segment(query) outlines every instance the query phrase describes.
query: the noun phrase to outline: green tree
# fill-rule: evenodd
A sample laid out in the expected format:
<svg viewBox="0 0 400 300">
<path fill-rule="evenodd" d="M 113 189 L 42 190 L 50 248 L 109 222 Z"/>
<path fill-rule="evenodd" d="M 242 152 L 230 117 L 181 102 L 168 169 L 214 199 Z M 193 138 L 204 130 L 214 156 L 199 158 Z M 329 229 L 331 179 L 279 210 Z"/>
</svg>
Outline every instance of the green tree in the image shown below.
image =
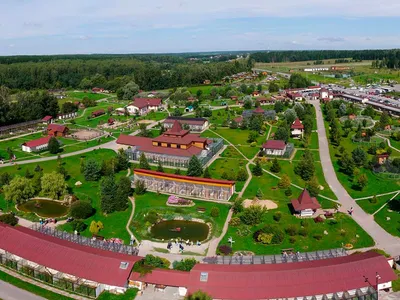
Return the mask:
<svg viewBox="0 0 400 300">
<path fill-rule="evenodd" d="M 335 119 L 333 119 L 330 124 L 330 138 L 333 144 L 338 145 L 340 144 L 341 136 L 340 128 L 337 120 Z"/>
<path fill-rule="evenodd" d="M 124 176 L 119 179 L 117 186 L 117 190 L 115 194 L 114 205 L 114 210 L 117 211 L 123 211 L 127 209 L 128 207 L 128 197 L 131 196 L 132 192 L 132 185 L 131 181 L 128 177 Z"/>
<path fill-rule="evenodd" d="M 213 298 L 206 293 L 200 290 L 192 294 L 190 294 L 184 298 L 186 299 L 184 300 L 212 300 Z"/>
<path fill-rule="evenodd" d="M 366 185 L 367 187 L 368 182 L 368 178 L 366 174 L 362 173 L 364 174 L 360 174 L 357 178 L 357 184 L 361 191 L 362 190 L 363 190 Z"/>
<path fill-rule="evenodd" d="M 210 175 L 209 169 L 207 166 L 204 170 L 203 175 L 204 178 L 211 178 L 211 173 Z"/>
<path fill-rule="evenodd" d="M 54 172 L 44 174 L 41 179 L 41 190 L 43 194 L 53 199 L 58 199 L 63 195 L 67 193 L 67 187 L 68 187 L 66 183 L 63 175 L 58 173 L 54 171 Z"/>
<path fill-rule="evenodd" d="M 48 149 L 51 154 L 55 154 L 59 152 L 60 152 L 60 146 L 58 141 L 55 137 L 51 137 L 48 143 Z"/>
<path fill-rule="evenodd" d="M 187 176 L 197 177 L 201 177 L 203 173 L 203 169 L 201 163 L 197 157 L 193 155 L 190 160 L 189 163 L 187 172 Z"/>
<path fill-rule="evenodd" d="M 102 212 L 107 214 L 115 211 L 115 194 L 117 189 L 117 185 L 116 185 L 114 176 L 106 176 L 101 180 L 100 185 L 100 192 L 101 206 Z"/>
<path fill-rule="evenodd" d="M 296 120 L 297 116 L 296 111 L 293 109 L 287 109 L 284 113 L 284 117 L 287 123 L 287 124 L 291 124 Z"/>
<path fill-rule="evenodd" d="M 220 213 L 219 208 L 217 207 L 212 207 L 211 210 L 210 215 L 214 218 L 218 217 Z"/>
<path fill-rule="evenodd" d="M 10 182 L 12 178 L 10 174 L 8 172 L 4 172 L 0 174 L 0 188 L 5 185 L 8 185 Z"/>
<path fill-rule="evenodd" d="M 188 272 L 197 264 L 197 260 L 193 258 L 185 258 L 187 259 L 183 259 L 180 261 L 174 261 L 172 265 L 173 265 L 173 269 L 176 270 L 184 271 Z"/>
<path fill-rule="evenodd" d="M 314 160 L 312 154 L 309 150 L 305 150 L 305 151 L 299 163 L 295 166 L 294 170 L 295 174 L 299 175 L 304 181 L 309 181 L 313 176 L 315 172 Z"/>
<path fill-rule="evenodd" d="M 288 128 L 286 127 L 278 127 L 277 131 L 275 133 L 274 139 L 277 140 L 281 140 L 287 142 L 289 139 L 290 133 Z"/>
<path fill-rule="evenodd" d="M 29 179 L 32 179 L 33 178 L 33 174 L 30 172 L 28 168 L 27 168 L 25 172 L 25 177 Z"/>
<path fill-rule="evenodd" d="M 101 175 L 101 165 L 95 159 L 91 158 L 89 158 L 86 162 L 84 166 L 84 176 L 87 181 L 96 181 L 100 179 Z"/>
<path fill-rule="evenodd" d="M 174 174 L 177 175 L 181 175 L 181 171 L 180 168 L 179 168 L 175 169 L 175 170 Z"/>
<path fill-rule="evenodd" d="M 351 157 L 347 151 L 343 151 L 342 154 L 341 158 L 338 161 L 339 165 L 341 169 L 345 174 L 349 175 L 353 174 L 354 169 L 355 165 L 353 158 Z"/>
<path fill-rule="evenodd" d="M 140 155 L 139 160 L 139 168 L 142 169 L 150 170 L 151 168 L 143 151 Z"/>
<path fill-rule="evenodd" d="M 70 216 L 76 219 L 86 219 L 93 215 L 94 211 L 93 207 L 92 206 L 89 202 L 81 201 L 75 201 L 75 202 L 71 204 L 70 212 Z"/>
<path fill-rule="evenodd" d="M 320 190 L 320 186 L 318 180 L 316 176 L 313 176 L 310 181 L 307 182 L 306 187 L 312 197 L 316 197 L 319 194 Z"/>
<path fill-rule="evenodd" d="M 258 132 L 254 131 L 250 131 L 248 137 L 247 141 L 250 143 L 257 141 L 257 139 L 259 136 Z"/>
<path fill-rule="evenodd" d="M 245 224 L 248 225 L 252 226 L 260 224 L 266 212 L 265 208 L 261 208 L 260 206 L 251 206 L 249 207 L 244 209 L 240 216 L 241 221 Z"/>
<path fill-rule="evenodd" d="M 281 170 L 281 166 L 280 166 L 278 161 L 275 157 L 272 162 L 272 164 L 270 170 L 271 172 L 275 173 L 279 173 Z"/>
<path fill-rule="evenodd" d="M 272 93 L 279 92 L 279 88 L 278 84 L 274 83 L 276 82 L 271 82 L 269 85 L 269 92 Z"/>
<path fill-rule="evenodd" d="M 282 112 L 284 109 L 284 105 L 282 101 L 277 101 L 276 103 L 275 101 L 274 108 L 275 112 L 278 113 Z"/>
<path fill-rule="evenodd" d="M 367 153 L 360 147 L 358 147 L 352 151 L 352 157 L 354 162 L 356 166 L 362 166 L 366 164 L 367 162 Z"/>
<path fill-rule="evenodd" d="M 257 176 L 261 176 L 263 173 L 262 166 L 261 168 L 260 160 L 258 159 L 256 159 L 256 163 L 252 170 L 253 175 Z"/>
<path fill-rule="evenodd" d="M 132 81 L 128 83 L 122 88 L 122 93 L 119 94 L 122 95 L 122 100 L 132 100 L 134 96 L 138 93 L 139 89 L 139 86 L 134 82 Z"/>
<path fill-rule="evenodd" d="M 282 189 L 286 189 L 290 187 L 291 183 L 291 181 L 288 175 L 287 174 L 283 174 L 278 184 L 278 187 Z"/>
<path fill-rule="evenodd" d="M 144 194 L 146 191 L 146 189 L 145 184 L 143 180 L 136 180 L 135 183 L 135 194 L 140 195 Z"/>
<path fill-rule="evenodd" d="M 18 224 L 18 220 L 13 213 L 7 213 L 9 214 L 4 214 L 0 215 L 0 222 L 3 223 L 7 224 L 11 226 L 16 226 Z"/>
<path fill-rule="evenodd" d="M 247 172 L 244 168 L 240 168 L 238 171 L 237 175 L 236 177 L 237 181 L 241 181 L 242 182 L 247 180 L 248 176 Z"/>
<path fill-rule="evenodd" d="M 24 177 L 22 177 L 18 175 L 16 175 L 9 183 L 8 185 L 4 185 L 3 187 L 4 197 L 7 201 L 12 201 L 17 203 L 18 204 L 22 203 L 35 195 L 35 191 L 30 180 Z"/>
<path fill-rule="evenodd" d="M 115 162 L 115 167 L 116 171 L 127 170 L 129 167 L 129 159 L 126 153 L 123 149 L 119 149 L 117 155 Z"/>
<path fill-rule="evenodd" d="M 388 125 L 391 124 L 391 121 L 390 117 L 386 111 L 384 111 L 381 115 L 379 122 L 381 128 L 383 128 Z"/>
</svg>

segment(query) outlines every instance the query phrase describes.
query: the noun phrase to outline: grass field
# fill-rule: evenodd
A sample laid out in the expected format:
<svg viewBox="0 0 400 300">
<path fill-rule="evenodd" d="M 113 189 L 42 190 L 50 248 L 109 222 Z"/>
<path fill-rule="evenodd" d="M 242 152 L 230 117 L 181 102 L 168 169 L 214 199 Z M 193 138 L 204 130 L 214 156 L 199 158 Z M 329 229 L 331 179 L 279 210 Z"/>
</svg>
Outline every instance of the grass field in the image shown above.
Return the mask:
<svg viewBox="0 0 400 300">
<path fill-rule="evenodd" d="M 195 206 L 189 207 L 171 207 L 166 205 L 169 196 L 165 195 L 147 192 L 143 195 L 135 195 L 135 214 L 131 226 L 137 238 L 142 239 L 146 239 L 151 238 L 148 231 L 148 225 L 144 220 L 144 215 L 151 210 L 155 211 L 159 214 L 162 214 L 165 219 L 172 219 L 175 217 L 185 216 L 185 219 L 196 218 L 202 219 L 207 222 L 211 222 L 213 224 L 212 233 L 215 236 L 219 236 L 222 231 L 230 206 L 229 204 L 222 204 L 197 200 L 192 200 L 195 202 Z M 213 218 L 210 214 L 212 207 L 218 207 L 220 212 L 218 217 Z M 204 213 L 197 212 L 198 206 L 206 209 Z"/>
<path fill-rule="evenodd" d="M 98 100 L 110 97 L 112 95 L 104 94 L 100 94 L 88 92 L 67 92 L 67 94 L 70 98 L 74 98 L 82 100 L 82 99 L 86 97 L 89 99 L 94 100 Z"/>
<path fill-rule="evenodd" d="M 6 160 L 9 159 L 9 155 L 6 148 L 10 148 L 17 158 L 17 160 L 25 159 L 30 158 L 35 158 L 36 155 L 34 153 L 30 153 L 24 152 L 22 150 L 21 145 L 26 142 L 37 139 L 43 136 L 42 133 L 34 133 L 36 134 L 32 134 L 17 138 L 12 138 L 14 139 L 0 141 L 0 157 L 2 157 Z"/>
<path fill-rule="evenodd" d="M 217 159 L 209 166 L 209 170 L 212 178 L 219 179 L 228 179 L 226 178 L 222 178 L 223 173 L 225 173 L 229 176 L 228 178 L 233 175 L 236 176 L 240 168 L 244 168 L 245 170 L 245 166 L 247 162 L 243 159 L 231 158 L 219 158 L 221 159 Z M 244 182 L 236 181 L 235 187 L 237 192 L 241 191 L 244 185 Z"/>
<path fill-rule="evenodd" d="M 375 214 L 374 218 L 377 223 L 389 233 L 395 236 L 396 236 L 400 237 L 400 215 L 399 211 L 395 211 L 390 209 L 390 207 L 386 206 L 376 214 Z"/>
<path fill-rule="evenodd" d="M 393 197 L 396 195 L 394 194 L 390 195 L 389 195 L 378 197 L 377 198 L 377 202 L 375 203 L 373 203 L 371 199 L 358 200 L 357 203 L 363 210 L 369 214 L 373 214 L 375 212 L 386 203 Z"/>
<path fill-rule="evenodd" d="M 211 90 L 213 87 L 213 85 L 202 85 L 200 86 L 195 86 L 189 87 L 187 88 L 190 93 L 194 95 L 196 95 L 197 91 L 200 90 L 202 91 L 203 95 L 209 95 Z"/>
</svg>

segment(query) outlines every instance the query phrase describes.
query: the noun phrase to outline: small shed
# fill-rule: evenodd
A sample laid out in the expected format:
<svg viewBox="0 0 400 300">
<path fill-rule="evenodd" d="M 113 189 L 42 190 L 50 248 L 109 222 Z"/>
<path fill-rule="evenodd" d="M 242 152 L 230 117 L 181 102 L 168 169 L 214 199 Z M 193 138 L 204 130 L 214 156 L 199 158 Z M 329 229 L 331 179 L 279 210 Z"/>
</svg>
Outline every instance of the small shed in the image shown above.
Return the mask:
<svg viewBox="0 0 400 300">
<path fill-rule="evenodd" d="M 321 208 L 321 206 L 318 201 L 315 197 L 311 197 L 307 189 L 304 189 L 302 193 L 300 195 L 298 199 L 295 199 L 291 200 L 291 203 L 295 212 L 295 213 L 300 214 L 301 217 L 311 217 L 317 209 Z"/>
</svg>

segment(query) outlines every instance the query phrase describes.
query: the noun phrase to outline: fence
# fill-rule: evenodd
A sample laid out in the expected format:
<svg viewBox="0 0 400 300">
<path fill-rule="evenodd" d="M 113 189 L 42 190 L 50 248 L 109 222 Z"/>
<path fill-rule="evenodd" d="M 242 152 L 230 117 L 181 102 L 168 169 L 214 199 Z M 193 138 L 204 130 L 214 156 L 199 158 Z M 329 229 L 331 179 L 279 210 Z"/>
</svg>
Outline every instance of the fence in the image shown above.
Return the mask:
<svg viewBox="0 0 400 300">
<path fill-rule="evenodd" d="M 55 237 L 82 245 L 88 246 L 104 250 L 109 251 L 131 255 L 138 255 L 139 250 L 135 247 L 127 245 L 109 242 L 104 240 L 99 240 L 86 237 L 74 234 L 48 227 L 35 223 L 31 228 L 36 231 Z"/>
</svg>

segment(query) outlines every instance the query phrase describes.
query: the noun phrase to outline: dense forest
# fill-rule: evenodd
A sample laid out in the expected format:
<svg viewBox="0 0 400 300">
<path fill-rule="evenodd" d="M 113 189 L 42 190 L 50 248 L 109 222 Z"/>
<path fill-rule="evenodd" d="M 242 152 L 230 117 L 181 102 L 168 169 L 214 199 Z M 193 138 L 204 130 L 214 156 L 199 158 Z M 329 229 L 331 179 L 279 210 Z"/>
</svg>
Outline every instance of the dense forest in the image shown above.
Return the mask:
<svg viewBox="0 0 400 300">
<path fill-rule="evenodd" d="M 365 60 L 381 60 L 385 59 L 393 61 L 391 65 L 399 67 L 399 64 L 394 63 L 394 61 L 400 59 L 400 49 L 394 49 L 392 50 L 316 50 L 294 51 L 278 51 L 258 52 L 250 55 L 250 59 L 259 62 L 271 63 L 272 62 L 292 62 L 313 60 L 317 61 L 327 59 L 342 59 L 351 58 L 356 61 Z"/>
<path fill-rule="evenodd" d="M 249 61 L 244 59 L 233 62 L 212 62 L 208 63 L 196 62 L 184 62 L 182 57 L 158 55 L 144 55 L 140 60 L 136 55 L 134 58 L 128 55 L 117 55 L 111 56 L 105 55 L 91 56 L 78 56 L 74 58 L 59 56 L 18 56 L 10 58 L 0 57 L 0 84 L 12 89 L 20 89 L 24 90 L 37 89 L 68 88 L 80 88 L 82 82 L 87 82 L 97 75 L 103 76 L 105 80 L 100 80 L 100 87 L 115 90 L 122 87 L 123 82 L 119 86 L 120 78 L 126 76 L 131 77 L 141 89 L 147 90 L 171 88 L 181 86 L 187 86 L 201 84 L 207 79 L 214 83 L 229 75 L 248 70 L 253 66 Z"/>
</svg>

